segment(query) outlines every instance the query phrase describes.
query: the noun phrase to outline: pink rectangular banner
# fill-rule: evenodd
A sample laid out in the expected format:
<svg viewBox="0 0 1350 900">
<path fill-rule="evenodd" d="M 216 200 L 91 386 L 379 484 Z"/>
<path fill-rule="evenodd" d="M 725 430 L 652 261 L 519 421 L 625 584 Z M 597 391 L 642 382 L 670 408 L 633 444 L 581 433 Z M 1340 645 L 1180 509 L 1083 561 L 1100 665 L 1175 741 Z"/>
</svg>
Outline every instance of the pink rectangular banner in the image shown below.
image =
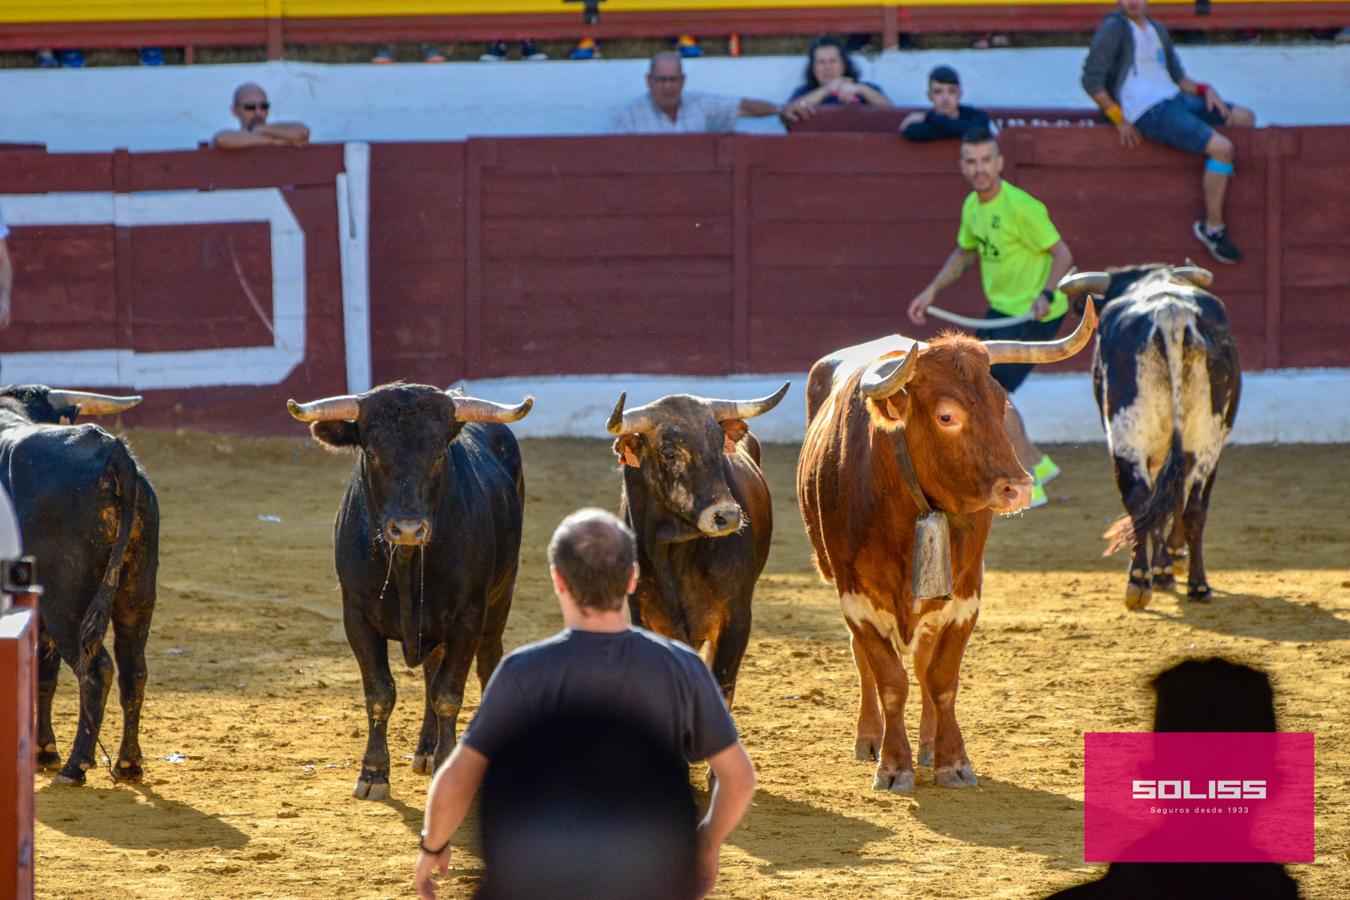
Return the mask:
<svg viewBox="0 0 1350 900">
<path fill-rule="evenodd" d="M 1192 733 L 1188 732 L 1120 733 L 1085 733 L 1084 860 L 1090 862 L 1312 862 L 1314 858 L 1314 735 L 1310 733 Z"/>
</svg>

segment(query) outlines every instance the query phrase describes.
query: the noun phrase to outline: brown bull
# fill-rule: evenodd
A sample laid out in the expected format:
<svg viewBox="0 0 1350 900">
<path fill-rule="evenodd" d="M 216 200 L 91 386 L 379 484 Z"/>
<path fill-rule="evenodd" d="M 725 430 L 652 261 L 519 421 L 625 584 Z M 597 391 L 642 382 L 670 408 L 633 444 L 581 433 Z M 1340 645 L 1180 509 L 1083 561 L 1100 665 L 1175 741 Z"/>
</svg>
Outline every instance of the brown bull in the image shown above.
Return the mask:
<svg viewBox="0 0 1350 900">
<path fill-rule="evenodd" d="M 606 427 L 617 436 L 614 448 L 625 468 L 620 513 L 636 534 L 640 576 L 630 604 L 634 623 L 698 649 L 706 643 L 709 648 L 709 664 L 730 707 L 739 666 L 749 640 L 753 590 L 768 557 L 772 528 L 771 498 L 759 467 L 760 447 L 743 420 L 769 411 L 782 399 L 789 385 L 785 383 L 773 396 L 747 401 L 712 400 L 677 394 L 625 412 L 622 395 Z"/>
<path fill-rule="evenodd" d="M 994 511 L 1007 514 L 1027 507 L 1032 483 L 1002 429 L 1007 395 L 988 373 L 991 362 L 1054 362 L 1078 352 L 1089 340 L 1096 319 L 1090 304 L 1076 332 L 1063 340 L 1041 344 L 1007 341 L 980 342 L 963 335 L 945 335 L 926 345 L 897 335 L 843 350 L 814 364 L 808 380 L 808 425 L 798 468 L 798 499 L 819 571 L 838 590 L 862 687 L 854 756 L 878 760 L 873 788 L 907 793 L 915 784 L 911 747 L 903 725 L 908 683 L 902 657 L 911 657 L 922 692 L 919 763 L 933 766 L 937 785 L 959 787 L 977 784 L 955 715 L 960 663 L 978 614 L 983 572 L 983 551 Z M 951 518 L 952 595 L 947 598 L 916 600 L 911 587 L 919 491 L 925 503 Z M 912 494 L 903 471 L 911 458 L 915 482 Z"/>
</svg>

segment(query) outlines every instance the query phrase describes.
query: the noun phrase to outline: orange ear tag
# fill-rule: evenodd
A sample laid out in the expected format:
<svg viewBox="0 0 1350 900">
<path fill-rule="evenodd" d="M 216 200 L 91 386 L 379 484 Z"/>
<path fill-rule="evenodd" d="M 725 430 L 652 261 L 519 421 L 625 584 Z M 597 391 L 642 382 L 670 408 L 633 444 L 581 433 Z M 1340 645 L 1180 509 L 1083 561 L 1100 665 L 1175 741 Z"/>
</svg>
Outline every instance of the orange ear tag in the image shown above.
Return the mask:
<svg viewBox="0 0 1350 900">
<path fill-rule="evenodd" d="M 638 458 L 631 449 L 625 446 L 623 449 L 623 461 L 625 465 L 635 468 L 640 468 L 640 462 Z"/>
<path fill-rule="evenodd" d="M 898 422 L 901 418 L 901 415 L 896 407 L 895 407 L 890 398 L 887 398 L 885 402 L 885 410 L 887 417 Z"/>
<path fill-rule="evenodd" d="M 724 455 L 734 455 L 737 451 L 737 444 L 728 436 L 724 436 Z"/>
</svg>

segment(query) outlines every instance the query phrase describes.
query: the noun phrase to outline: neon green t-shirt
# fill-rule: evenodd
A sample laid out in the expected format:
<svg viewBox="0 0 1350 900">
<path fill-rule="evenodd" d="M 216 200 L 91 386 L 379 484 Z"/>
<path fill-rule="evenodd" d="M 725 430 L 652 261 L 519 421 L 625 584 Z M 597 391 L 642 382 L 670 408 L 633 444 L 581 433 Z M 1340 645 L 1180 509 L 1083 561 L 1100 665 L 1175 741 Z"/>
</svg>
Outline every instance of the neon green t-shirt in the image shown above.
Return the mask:
<svg viewBox="0 0 1350 900">
<path fill-rule="evenodd" d="M 1062 238 L 1049 217 L 1045 205 L 1005 179 L 996 197 L 982 204 L 974 191 L 964 201 L 957 241 L 960 248 L 978 251 L 983 290 L 991 307 L 1004 315 L 1015 316 L 1027 313 L 1045 286 L 1053 261 L 1048 250 Z M 1067 313 L 1068 303 L 1065 294 L 1056 291 L 1046 320 L 1056 319 Z"/>
</svg>

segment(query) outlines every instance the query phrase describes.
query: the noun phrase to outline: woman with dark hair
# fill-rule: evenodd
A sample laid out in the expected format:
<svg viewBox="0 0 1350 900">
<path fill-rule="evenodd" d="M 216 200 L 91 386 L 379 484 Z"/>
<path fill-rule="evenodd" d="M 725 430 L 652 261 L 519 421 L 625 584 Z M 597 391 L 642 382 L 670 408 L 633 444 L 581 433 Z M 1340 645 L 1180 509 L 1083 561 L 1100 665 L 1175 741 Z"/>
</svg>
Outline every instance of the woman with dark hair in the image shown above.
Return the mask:
<svg viewBox="0 0 1350 900">
<path fill-rule="evenodd" d="M 840 41 L 832 36 L 822 35 L 813 41 L 808 52 L 808 60 L 803 83 L 794 91 L 784 109 L 783 115 L 789 122 L 811 117 L 818 106 L 837 104 L 861 104 L 876 107 L 889 107 L 893 105 L 878 85 L 860 80 L 858 69 Z"/>
</svg>

